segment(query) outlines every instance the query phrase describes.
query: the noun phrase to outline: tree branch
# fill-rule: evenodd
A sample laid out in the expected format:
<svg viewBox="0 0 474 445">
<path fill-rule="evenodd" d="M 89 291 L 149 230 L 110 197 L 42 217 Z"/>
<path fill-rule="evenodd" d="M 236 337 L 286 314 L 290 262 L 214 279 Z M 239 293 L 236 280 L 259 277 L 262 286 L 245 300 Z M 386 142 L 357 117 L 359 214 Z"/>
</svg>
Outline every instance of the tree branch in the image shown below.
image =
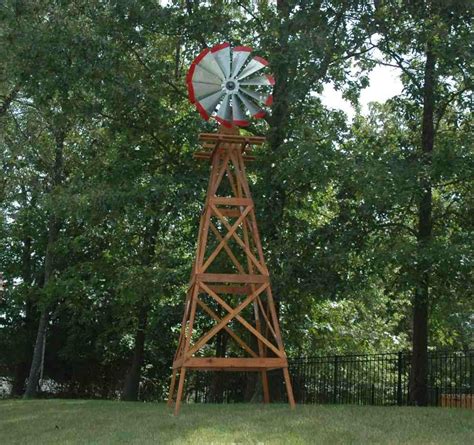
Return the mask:
<svg viewBox="0 0 474 445">
<path fill-rule="evenodd" d="M 17 83 L 13 88 L 11 92 L 4 98 L 3 102 L 0 106 L 0 116 L 1 116 L 7 112 L 11 104 L 17 96 L 21 88 L 21 83 Z"/>
</svg>

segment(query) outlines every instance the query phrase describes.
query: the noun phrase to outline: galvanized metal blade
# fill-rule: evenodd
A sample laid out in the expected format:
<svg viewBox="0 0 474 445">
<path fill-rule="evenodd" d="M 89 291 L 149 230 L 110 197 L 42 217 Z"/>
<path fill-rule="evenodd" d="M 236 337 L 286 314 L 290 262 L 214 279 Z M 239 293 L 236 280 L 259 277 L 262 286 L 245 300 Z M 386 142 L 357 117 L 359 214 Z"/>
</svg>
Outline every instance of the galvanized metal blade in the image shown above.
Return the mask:
<svg viewBox="0 0 474 445">
<path fill-rule="evenodd" d="M 262 110 L 252 101 L 248 98 L 244 96 L 241 92 L 236 93 L 243 104 L 252 116 L 259 114 Z"/>
<path fill-rule="evenodd" d="M 221 120 L 226 122 L 227 123 L 231 123 L 232 121 L 232 114 L 230 104 L 230 94 L 226 94 L 221 104 L 217 113 L 217 117 Z"/>
<path fill-rule="evenodd" d="M 239 81 L 264 68 L 268 65 L 268 62 L 264 59 L 260 57 L 257 56 L 252 59 L 237 77 Z"/>
<path fill-rule="evenodd" d="M 200 67 L 222 81 L 225 79 L 225 75 L 217 62 L 212 52 L 210 50 L 200 61 L 197 66 Z"/>
<path fill-rule="evenodd" d="M 196 65 L 194 69 L 194 72 L 192 78 L 192 82 L 211 83 L 211 84 L 220 85 L 222 84 L 222 79 L 206 70 L 202 67 L 200 65 Z"/>
<path fill-rule="evenodd" d="M 233 49 L 232 62 L 232 75 L 231 77 L 235 78 L 250 55 L 251 49 L 247 47 L 237 47 Z"/>
<path fill-rule="evenodd" d="M 263 95 L 254 91 L 250 90 L 251 89 L 241 87 L 240 90 L 242 92 L 249 96 L 253 99 L 260 103 L 264 104 L 268 95 Z"/>
<path fill-rule="evenodd" d="M 218 45 L 211 50 L 217 63 L 224 74 L 226 79 L 230 77 L 231 69 L 231 55 L 230 44 L 226 43 L 221 45 Z"/>
<path fill-rule="evenodd" d="M 255 86 L 264 85 L 274 85 L 275 82 L 273 77 L 272 76 L 267 74 L 268 75 L 261 75 L 251 78 L 243 80 L 238 83 L 241 85 L 257 85 Z"/>
<path fill-rule="evenodd" d="M 242 104 L 237 94 L 233 94 L 231 104 L 232 102 L 232 116 L 233 122 L 234 124 L 239 126 L 246 125 L 249 123 Z"/>
<path fill-rule="evenodd" d="M 213 84 L 209 83 L 197 82 L 193 81 L 192 83 L 194 90 L 195 97 L 199 99 L 222 90 L 222 89 L 221 85 Z"/>
<path fill-rule="evenodd" d="M 204 108 L 209 115 L 213 112 L 220 101 L 225 94 L 223 91 L 218 91 L 218 92 L 204 98 L 198 100 L 199 104 Z"/>
</svg>

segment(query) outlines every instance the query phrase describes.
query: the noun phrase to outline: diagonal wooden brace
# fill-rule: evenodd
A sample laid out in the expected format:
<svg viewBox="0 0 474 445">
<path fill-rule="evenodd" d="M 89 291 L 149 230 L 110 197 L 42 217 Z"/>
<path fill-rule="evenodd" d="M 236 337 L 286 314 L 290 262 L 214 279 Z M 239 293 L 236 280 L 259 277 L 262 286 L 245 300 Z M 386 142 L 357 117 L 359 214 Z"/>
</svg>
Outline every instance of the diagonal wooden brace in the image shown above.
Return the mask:
<svg viewBox="0 0 474 445">
<path fill-rule="evenodd" d="M 216 248 L 208 258 L 202 268 L 203 273 L 209 266 L 218 254 L 227 243 L 227 242 L 235 233 L 235 232 L 252 208 L 252 206 L 247 206 L 247 207 L 237 220 L 232 227 L 228 226 L 228 233 L 224 237 Z M 215 206 L 211 205 L 211 209 L 215 209 Z"/>
<path fill-rule="evenodd" d="M 253 357 L 259 357 L 250 347 L 247 343 L 243 340 L 232 330 L 228 326 L 224 326 L 224 330 L 246 351 Z M 210 308 L 203 301 L 198 298 L 197 301 L 198 305 L 202 307 L 202 309 L 212 317 L 215 321 L 220 322 L 221 318 Z"/>
<path fill-rule="evenodd" d="M 243 325 L 253 334 L 266 345 L 276 354 L 281 357 L 285 357 L 285 354 L 281 351 L 266 338 L 249 323 L 242 317 L 236 313 L 235 318 Z M 218 302 L 222 306 L 229 312 L 233 311 L 233 309 L 213 291 L 203 283 L 201 283 L 201 288 Z M 257 293 L 256 298 L 260 295 L 261 291 L 260 292 L 258 288 L 253 294 Z"/>
<path fill-rule="evenodd" d="M 262 275 L 268 275 L 267 271 L 260 263 L 255 257 L 238 235 L 233 231 L 232 235 L 239 245 L 241 246 L 252 261 L 259 270 Z M 229 232 L 232 228 L 225 217 L 221 214 L 215 205 L 211 204 L 211 207 L 216 216 L 220 219 Z"/>
<path fill-rule="evenodd" d="M 217 333 L 234 318 L 238 314 L 253 301 L 256 297 L 258 295 L 268 287 L 269 283 L 263 283 L 256 291 L 252 293 L 239 305 L 235 308 L 230 311 L 222 320 L 209 331 L 198 340 L 187 352 L 185 357 L 189 357 L 197 351 L 213 337 Z M 199 283 L 200 287 L 203 283 Z"/>
</svg>

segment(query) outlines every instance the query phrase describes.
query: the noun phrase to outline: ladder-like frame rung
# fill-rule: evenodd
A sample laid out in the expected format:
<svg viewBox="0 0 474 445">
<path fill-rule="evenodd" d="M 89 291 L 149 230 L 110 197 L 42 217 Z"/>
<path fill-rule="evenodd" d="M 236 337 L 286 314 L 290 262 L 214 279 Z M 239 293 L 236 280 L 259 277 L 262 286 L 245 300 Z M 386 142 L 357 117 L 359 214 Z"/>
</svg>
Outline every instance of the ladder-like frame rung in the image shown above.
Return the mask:
<svg viewBox="0 0 474 445">
<path fill-rule="evenodd" d="M 283 358 L 263 357 L 265 358 L 239 358 L 227 357 L 223 358 L 215 357 L 193 357 L 185 360 L 181 363 L 176 363 L 176 365 L 185 367 L 189 369 L 232 371 L 254 371 L 284 368 L 288 366 L 287 359 Z"/>
<path fill-rule="evenodd" d="M 193 158 L 197 160 L 211 160 L 213 153 L 214 152 L 208 151 L 210 152 L 204 151 L 198 151 L 200 152 L 196 152 L 193 154 Z M 255 161 L 256 157 L 252 155 L 248 155 L 246 153 L 243 157 L 244 161 Z"/>
<path fill-rule="evenodd" d="M 203 133 L 199 135 L 199 141 L 216 142 L 220 142 L 236 144 L 255 145 L 261 145 L 265 142 L 266 138 L 258 136 L 247 136 L 239 135 L 223 134 L 207 133 Z"/>
</svg>

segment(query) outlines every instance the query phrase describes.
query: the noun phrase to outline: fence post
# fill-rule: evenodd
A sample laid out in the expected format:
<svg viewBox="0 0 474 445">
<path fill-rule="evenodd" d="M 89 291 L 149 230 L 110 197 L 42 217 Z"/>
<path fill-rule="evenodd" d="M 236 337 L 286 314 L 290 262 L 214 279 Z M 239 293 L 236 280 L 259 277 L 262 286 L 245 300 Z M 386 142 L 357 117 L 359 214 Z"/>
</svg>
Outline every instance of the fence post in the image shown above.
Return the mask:
<svg viewBox="0 0 474 445">
<path fill-rule="evenodd" d="M 398 356 L 397 369 L 398 370 L 397 377 L 397 405 L 400 406 L 402 405 L 402 352 L 398 352 Z"/>
<path fill-rule="evenodd" d="M 337 372 L 338 364 L 338 357 L 339 356 L 335 355 L 334 360 L 334 369 L 333 388 L 333 403 L 337 403 L 337 395 L 338 377 L 338 370 Z"/>
</svg>

